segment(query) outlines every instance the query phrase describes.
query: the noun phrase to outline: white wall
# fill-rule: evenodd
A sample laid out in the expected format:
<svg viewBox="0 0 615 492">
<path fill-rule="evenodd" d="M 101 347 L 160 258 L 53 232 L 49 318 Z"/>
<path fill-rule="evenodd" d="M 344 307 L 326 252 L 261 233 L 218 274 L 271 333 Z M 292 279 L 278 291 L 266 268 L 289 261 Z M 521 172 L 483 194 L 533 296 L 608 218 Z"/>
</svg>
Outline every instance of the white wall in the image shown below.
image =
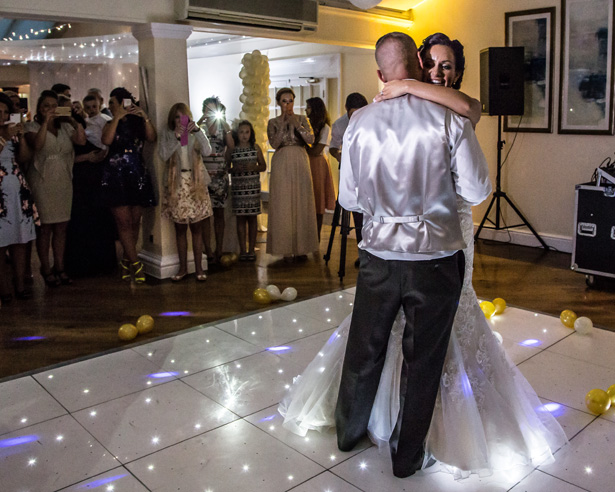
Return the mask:
<svg viewBox="0 0 615 492">
<path fill-rule="evenodd" d="M 196 121 L 202 114 L 202 101 L 211 96 L 218 96 L 227 109 L 227 119 L 231 121 L 238 116 L 242 106 L 238 98 L 244 89 L 238 75 L 241 67 L 242 54 L 230 55 L 208 58 L 188 59 L 188 71 L 190 102 L 190 108 Z"/>
<path fill-rule="evenodd" d="M 370 100 L 379 91 L 376 73 L 376 66 L 372 50 L 354 49 L 337 46 L 311 43 L 300 43 L 285 47 L 261 50 L 263 54 L 268 56 L 271 62 L 300 57 L 337 53 L 341 53 L 341 69 L 339 75 L 341 83 L 341 94 L 340 107 L 328 108 L 333 120 L 345 111 L 343 107 L 346 96 L 352 92 L 361 92 Z M 190 106 L 195 118 L 200 118 L 203 99 L 212 95 L 218 95 L 227 108 L 227 119 L 230 121 L 238 117 L 241 107 L 239 96 L 242 92 L 243 88 L 239 74 L 243 53 L 239 54 L 195 59 L 188 59 L 190 98 Z"/>
</svg>

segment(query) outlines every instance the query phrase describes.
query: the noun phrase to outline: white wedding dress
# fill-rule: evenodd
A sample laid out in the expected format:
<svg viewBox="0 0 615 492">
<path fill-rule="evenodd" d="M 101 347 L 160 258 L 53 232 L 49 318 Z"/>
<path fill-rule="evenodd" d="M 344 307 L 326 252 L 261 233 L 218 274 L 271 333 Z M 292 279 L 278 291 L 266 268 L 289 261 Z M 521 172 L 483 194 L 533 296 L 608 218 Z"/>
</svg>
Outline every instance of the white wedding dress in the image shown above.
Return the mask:
<svg viewBox="0 0 615 492">
<path fill-rule="evenodd" d="M 460 200 L 458 205 L 464 239 L 469 246 L 464 250 L 466 261 L 465 276 L 457 313 L 454 322 L 431 425 L 426 440 L 426 459 L 431 456 L 439 462 L 442 469 L 462 478 L 474 473 L 484 476 L 519 465 L 538 464 L 552 458 L 552 454 L 568 441 L 559 423 L 543 406 L 528 382 L 508 357 L 490 328 L 480 308 L 472 285 L 473 243 L 473 227 L 470 206 Z M 335 426 L 334 415 L 351 316 L 347 316 L 302 375 L 297 377 L 279 407 L 286 428 L 299 435 L 305 435 L 308 430 L 320 430 Z M 399 411 L 399 387 L 402 358 L 401 341 L 405 322 L 403 311 L 399 311 L 390 336 L 386 360 L 371 415 L 368 430 L 371 440 L 380 446 L 387 445 Z"/>
</svg>

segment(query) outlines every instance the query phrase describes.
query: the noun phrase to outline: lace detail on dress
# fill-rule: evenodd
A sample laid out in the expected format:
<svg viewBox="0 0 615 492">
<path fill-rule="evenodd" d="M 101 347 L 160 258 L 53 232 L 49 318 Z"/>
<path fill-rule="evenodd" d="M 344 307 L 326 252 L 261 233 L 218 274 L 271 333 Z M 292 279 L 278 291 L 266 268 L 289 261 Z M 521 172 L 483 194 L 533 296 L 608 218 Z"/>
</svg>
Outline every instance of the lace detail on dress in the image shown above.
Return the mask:
<svg viewBox="0 0 615 492">
<path fill-rule="evenodd" d="M 461 411 L 462 402 L 465 398 L 461 383 L 459 384 L 461 380 L 458 367 L 454 361 L 449 361 L 446 365 L 441 378 L 441 387 L 436 402 L 436 409 L 442 409 L 441 391 L 446 391 L 448 397 L 454 404 L 457 412 Z"/>
</svg>

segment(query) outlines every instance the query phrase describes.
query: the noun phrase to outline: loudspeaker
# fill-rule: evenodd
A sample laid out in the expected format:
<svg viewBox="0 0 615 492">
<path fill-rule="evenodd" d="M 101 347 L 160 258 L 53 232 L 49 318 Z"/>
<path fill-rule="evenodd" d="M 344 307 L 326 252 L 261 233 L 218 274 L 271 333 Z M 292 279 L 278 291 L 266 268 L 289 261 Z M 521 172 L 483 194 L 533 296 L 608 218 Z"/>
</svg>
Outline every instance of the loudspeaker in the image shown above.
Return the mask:
<svg viewBox="0 0 615 492">
<path fill-rule="evenodd" d="M 524 111 L 524 47 L 492 47 L 480 51 L 480 98 L 482 105 L 482 113 L 492 115 L 522 115 Z"/>
</svg>

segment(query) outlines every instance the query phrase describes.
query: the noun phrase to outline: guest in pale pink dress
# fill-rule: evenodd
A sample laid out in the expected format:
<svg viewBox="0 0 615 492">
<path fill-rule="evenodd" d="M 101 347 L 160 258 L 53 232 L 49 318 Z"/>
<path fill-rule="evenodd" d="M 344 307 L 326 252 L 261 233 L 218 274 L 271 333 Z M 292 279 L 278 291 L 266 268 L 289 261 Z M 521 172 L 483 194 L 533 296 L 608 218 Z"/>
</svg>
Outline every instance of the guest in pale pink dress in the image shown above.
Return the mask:
<svg viewBox="0 0 615 492">
<path fill-rule="evenodd" d="M 306 114 L 314 131 L 315 139 L 314 143 L 307 148 L 307 150 L 310 160 L 310 165 L 312 177 L 315 201 L 318 233 L 318 239 L 320 240 L 322 226 L 324 214 L 326 209 L 331 210 L 335 209 L 335 194 L 331 172 L 328 161 L 324 154 L 325 149 L 329 144 L 331 131 L 330 120 L 326 107 L 322 99 L 318 97 L 314 97 L 306 100 Z"/>
</svg>

